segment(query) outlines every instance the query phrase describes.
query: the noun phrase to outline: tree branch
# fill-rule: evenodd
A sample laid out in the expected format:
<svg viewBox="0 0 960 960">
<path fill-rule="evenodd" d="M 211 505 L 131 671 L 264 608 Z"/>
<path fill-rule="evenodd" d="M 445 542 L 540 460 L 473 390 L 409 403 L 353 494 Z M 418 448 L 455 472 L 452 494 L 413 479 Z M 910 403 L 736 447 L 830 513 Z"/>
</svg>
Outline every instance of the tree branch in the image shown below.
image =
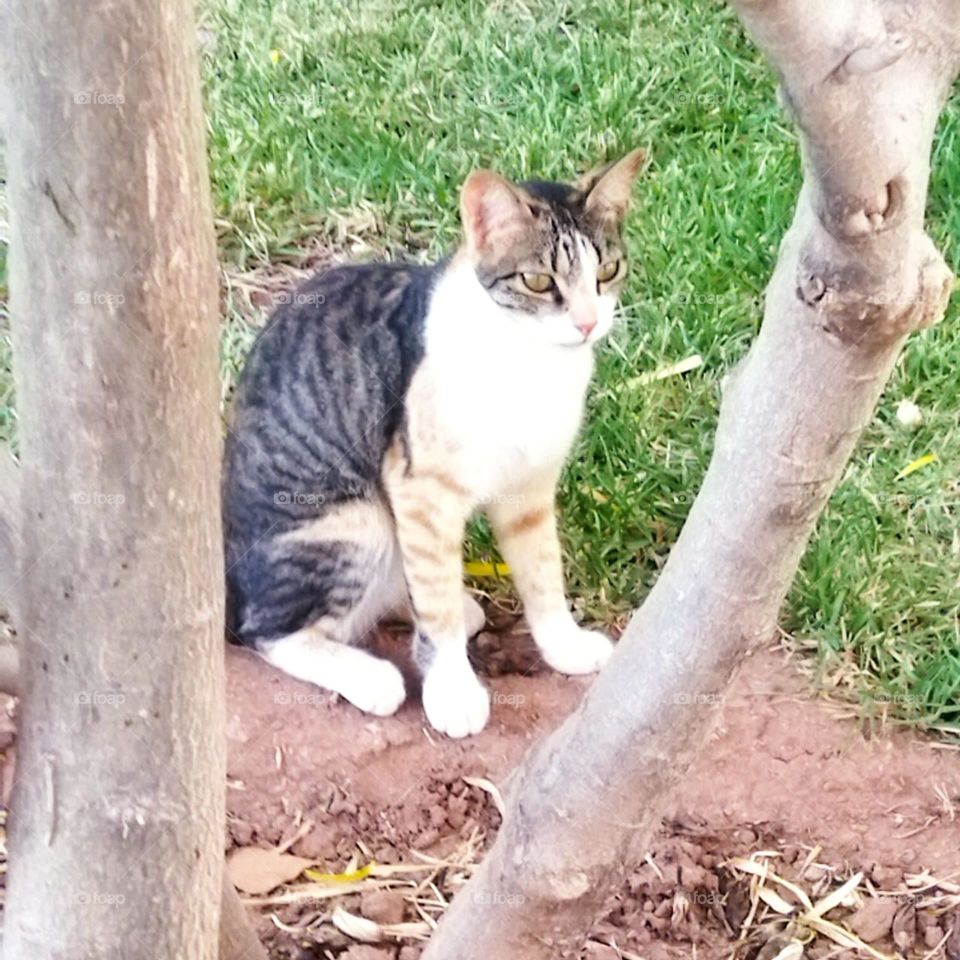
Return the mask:
<svg viewBox="0 0 960 960">
<path fill-rule="evenodd" d="M 424 960 L 548 960 L 576 956 L 592 920 L 602 911 L 608 893 L 641 858 L 660 820 L 666 796 L 690 766 L 704 740 L 732 676 L 744 654 L 771 636 L 779 610 L 814 526 L 872 412 L 907 334 L 943 317 L 952 276 L 922 228 L 935 119 L 960 65 L 960 4 L 945 0 L 924 6 L 905 0 L 818 0 L 803 5 L 784 0 L 736 3 L 748 27 L 782 74 L 786 97 L 801 127 L 806 179 L 768 291 L 762 329 L 746 360 L 727 381 L 712 462 L 689 518 L 660 578 L 578 711 L 530 755 L 509 786 L 507 815 L 493 848 L 449 909 Z"/>
</svg>

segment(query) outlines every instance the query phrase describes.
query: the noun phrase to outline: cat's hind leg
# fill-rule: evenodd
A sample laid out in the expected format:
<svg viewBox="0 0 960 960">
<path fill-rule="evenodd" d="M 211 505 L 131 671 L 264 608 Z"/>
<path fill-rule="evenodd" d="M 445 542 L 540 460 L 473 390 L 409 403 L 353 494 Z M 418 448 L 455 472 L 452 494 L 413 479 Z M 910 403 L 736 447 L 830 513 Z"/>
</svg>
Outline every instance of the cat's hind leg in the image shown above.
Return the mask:
<svg viewBox="0 0 960 960">
<path fill-rule="evenodd" d="M 355 646 L 398 600 L 397 592 L 406 590 L 396 579 L 396 542 L 390 517 L 382 504 L 363 499 L 332 507 L 324 515 L 276 538 L 261 548 L 269 553 L 269 563 L 259 565 L 266 573 L 261 581 L 259 602 L 251 609 L 247 631 L 259 636 L 252 645 L 265 660 L 292 676 L 338 693 L 363 711 L 379 715 L 393 714 L 406 697 L 402 675 L 396 666 Z"/>
<path fill-rule="evenodd" d="M 321 621 L 288 636 L 261 644 L 259 648 L 260 655 L 270 663 L 290 675 L 337 693 L 364 712 L 381 716 L 393 714 L 405 700 L 405 688 L 402 675 L 395 665 L 358 648 L 330 638 L 327 632 L 330 626 Z"/>
<path fill-rule="evenodd" d="M 468 637 L 474 637 L 483 630 L 486 624 L 486 615 L 481 605 L 468 590 L 463 589 L 463 605 L 465 629 Z"/>
<path fill-rule="evenodd" d="M 482 606 L 465 587 L 462 592 L 463 614 L 466 633 L 468 638 L 474 637 L 483 630 L 486 625 L 486 615 Z M 399 582 L 402 587 L 402 601 L 389 611 L 394 618 L 412 624 L 416 620 L 410 600 L 402 567 L 398 564 L 398 574 Z"/>
</svg>

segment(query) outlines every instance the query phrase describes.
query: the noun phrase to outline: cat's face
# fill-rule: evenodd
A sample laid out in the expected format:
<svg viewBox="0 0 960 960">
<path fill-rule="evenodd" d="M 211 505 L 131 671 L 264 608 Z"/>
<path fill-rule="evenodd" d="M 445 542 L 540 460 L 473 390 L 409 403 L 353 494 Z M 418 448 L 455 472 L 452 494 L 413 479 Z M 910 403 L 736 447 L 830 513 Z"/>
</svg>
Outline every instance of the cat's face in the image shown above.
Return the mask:
<svg viewBox="0 0 960 960">
<path fill-rule="evenodd" d="M 620 231 L 634 180 L 644 160 L 643 150 L 635 150 L 619 161 L 585 176 L 574 185 L 533 181 L 516 185 L 487 170 L 476 171 L 466 180 L 461 195 L 461 210 L 466 238 L 466 253 L 489 296 L 519 323 L 529 324 L 549 342 L 573 348 L 595 343 L 608 333 L 613 323 L 615 306 L 628 268 Z"/>
</svg>

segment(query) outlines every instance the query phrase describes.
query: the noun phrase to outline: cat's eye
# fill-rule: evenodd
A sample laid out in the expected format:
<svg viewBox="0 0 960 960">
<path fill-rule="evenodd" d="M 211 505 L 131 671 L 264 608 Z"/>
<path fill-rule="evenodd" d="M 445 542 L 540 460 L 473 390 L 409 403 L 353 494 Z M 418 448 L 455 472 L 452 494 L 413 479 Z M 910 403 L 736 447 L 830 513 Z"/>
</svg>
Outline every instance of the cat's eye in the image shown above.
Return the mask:
<svg viewBox="0 0 960 960">
<path fill-rule="evenodd" d="M 601 264 L 597 271 L 597 279 L 598 283 L 608 283 L 615 279 L 620 271 L 620 260 L 615 260 Z"/>
<path fill-rule="evenodd" d="M 553 277 L 545 273 L 522 273 L 521 278 L 524 284 L 530 291 L 540 294 L 545 293 L 551 290 L 556 286 Z"/>
</svg>

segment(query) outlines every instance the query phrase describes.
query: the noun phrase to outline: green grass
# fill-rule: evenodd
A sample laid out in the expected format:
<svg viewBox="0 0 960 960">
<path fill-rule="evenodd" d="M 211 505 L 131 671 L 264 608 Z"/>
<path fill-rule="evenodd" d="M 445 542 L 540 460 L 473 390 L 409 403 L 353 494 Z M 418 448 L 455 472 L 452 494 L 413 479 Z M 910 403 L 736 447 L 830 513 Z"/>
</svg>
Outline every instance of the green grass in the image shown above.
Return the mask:
<svg viewBox="0 0 960 960">
<path fill-rule="evenodd" d="M 604 621 L 618 617 L 644 598 L 676 537 L 707 466 L 718 407 L 720 377 L 746 350 L 759 325 L 761 298 L 800 182 L 795 135 L 776 104 L 772 76 L 723 4 L 709 0 L 525 2 L 521 0 L 362 0 L 204 0 L 201 11 L 211 167 L 223 260 L 238 268 L 289 253 L 314 233 L 342 249 L 432 258 L 457 242 L 457 188 L 471 169 L 488 164 L 509 175 L 563 178 L 641 143 L 653 152 L 627 233 L 633 272 L 624 297 L 622 325 L 601 356 L 585 433 L 563 482 L 561 505 L 572 592 L 583 615 Z M 960 330 L 955 303 L 945 325 L 912 338 L 879 410 L 821 524 L 789 599 L 783 625 L 815 653 L 825 682 L 843 678 L 871 710 L 892 701 L 899 715 L 912 722 L 960 728 L 960 546 L 958 534 L 960 435 L 956 372 L 960 367 Z M 940 128 L 930 203 L 931 229 L 953 267 L 960 267 L 960 110 L 955 100 Z M 224 340 L 223 367 L 228 379 L 239 366 L 253 329 L 233 311 Z M 640 387 L 636 375 L 696 353 L 704 358 L 699 371 Z M 902 397 L 917 401 L 925 419 L 915 432 L 898 425 L 893 411 Z M 899 481 L 895 477 L 908 462 L 931 451 L 939 461 Z M 490 539 L 478 524 L 469 547 L 474 556 L 489 555 Z"/>
</svg>

